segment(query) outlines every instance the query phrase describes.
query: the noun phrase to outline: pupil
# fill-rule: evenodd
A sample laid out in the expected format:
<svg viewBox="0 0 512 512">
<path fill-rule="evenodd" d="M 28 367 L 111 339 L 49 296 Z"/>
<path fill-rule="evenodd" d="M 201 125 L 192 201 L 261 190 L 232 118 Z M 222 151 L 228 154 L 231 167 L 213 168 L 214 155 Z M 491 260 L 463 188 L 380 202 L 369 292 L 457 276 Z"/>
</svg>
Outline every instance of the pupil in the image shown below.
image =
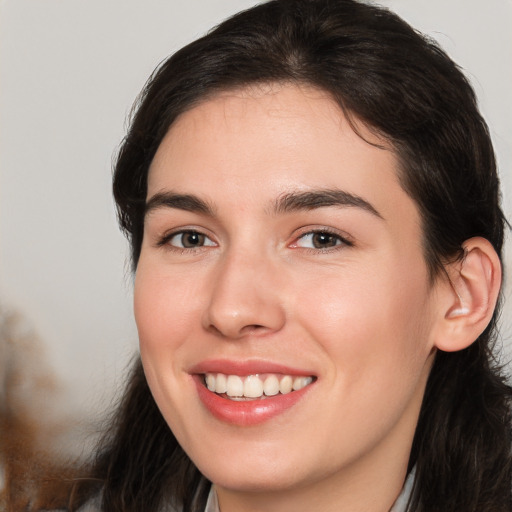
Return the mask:
<svg viewBox="0 0 512 512">
<path fill-rule="evenodd" d="M 185 233 L 182 238 L 182 243 L 184 247 L 188 248 L 192 247 L 196 247 L 202 245 L 205 236 L 195 232 L 188 232 L 190 233 Z"/>
<path fill-rule="evenodd" d="M 336 245 L 336 238 L 332 235 L 328 233 L 316 233 L 313 237 L 313 243 L 315 247 L 316 248 L 320 248 L 331 247 Z"/>
</svg>

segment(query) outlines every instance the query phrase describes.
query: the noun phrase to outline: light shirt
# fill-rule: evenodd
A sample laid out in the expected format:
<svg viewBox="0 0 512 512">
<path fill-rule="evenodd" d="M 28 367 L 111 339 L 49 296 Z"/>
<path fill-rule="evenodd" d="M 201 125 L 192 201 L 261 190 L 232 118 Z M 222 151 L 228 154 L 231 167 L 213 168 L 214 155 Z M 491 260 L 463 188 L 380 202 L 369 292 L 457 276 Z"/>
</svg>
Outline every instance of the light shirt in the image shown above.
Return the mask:
<svg viewBox="0 0 512 512">
<path fill-rule="evenodd" d="M 414 478 L 414 468 L 407 478 L 401 493 L 395 502 L 390 512 L 406 512 L 406 506 L 410 497 L 412 489 Z M 220 512 L 217 496 L 213 485 L 210 490 L 205 510 L 205 512 Z"/>
</svg>

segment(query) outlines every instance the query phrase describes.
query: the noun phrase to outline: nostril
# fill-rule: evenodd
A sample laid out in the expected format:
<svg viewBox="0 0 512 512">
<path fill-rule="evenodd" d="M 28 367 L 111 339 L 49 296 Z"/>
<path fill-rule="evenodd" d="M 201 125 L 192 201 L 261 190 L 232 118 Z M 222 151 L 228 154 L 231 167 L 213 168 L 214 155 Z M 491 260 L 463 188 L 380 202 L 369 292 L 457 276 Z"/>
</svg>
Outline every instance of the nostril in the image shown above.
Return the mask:
<svg viewBox="0 0 512 512">
<path fill-rule="evenodd" d="M 214 334 L 217 335 L 222 336 L 222 333 L 215 325 L 211 324 L 208 326 L 208 330 Z"/>
<path fill-rule="evenodd" d="M 213 324 L 210 324 L 209 331 L 215 334 L 220 336 L 227 337 L 239 338 L 246 335 L 257 334 L 262 334 L 269 329 L 263 325 L 257 324 L 252 324 L 244 326 L 240 329 L 239 329 L 234 333 L 227 332 L 227 329 L 224 331 L 220 329 Z"/>
<path fill-rule="evenodd" d="M 258 331 L 264 330 L 266 328 L 262 325 L 256 324 L 251 324 L 253 325 L 248 325 L 243 328 L 242 328 L 241 332 L 246 334 Z"/>
</svg>

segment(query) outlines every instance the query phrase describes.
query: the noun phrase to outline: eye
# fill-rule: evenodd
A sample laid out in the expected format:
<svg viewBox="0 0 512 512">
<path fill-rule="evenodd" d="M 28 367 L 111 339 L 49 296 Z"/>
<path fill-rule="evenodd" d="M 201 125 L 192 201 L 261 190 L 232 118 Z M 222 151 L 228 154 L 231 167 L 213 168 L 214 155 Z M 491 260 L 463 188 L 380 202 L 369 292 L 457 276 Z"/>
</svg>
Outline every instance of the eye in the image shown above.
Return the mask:
<svg viewBox="0 0 512 512">
<path fill-rule="evenodd" d="M 204 234 L 197 231 L 189 230 L 175 233 L 166 238 L 168 239 L 163 242 L 175 247 L 185 249 L 190 249 L 199 248 L 207 246 L 215 246 L 216 244 L 209 238 Z"/>
<path fill-rule="evenodd" d="M 319 230 L 306 233 L 299 237 L 293 245 L 295 247 L 315 249 L 329 249 L 337 246 L 346 245 L 352 245 L 351 243 L 339 235 L 324 230 L 324 231 Z"/>
</svg>

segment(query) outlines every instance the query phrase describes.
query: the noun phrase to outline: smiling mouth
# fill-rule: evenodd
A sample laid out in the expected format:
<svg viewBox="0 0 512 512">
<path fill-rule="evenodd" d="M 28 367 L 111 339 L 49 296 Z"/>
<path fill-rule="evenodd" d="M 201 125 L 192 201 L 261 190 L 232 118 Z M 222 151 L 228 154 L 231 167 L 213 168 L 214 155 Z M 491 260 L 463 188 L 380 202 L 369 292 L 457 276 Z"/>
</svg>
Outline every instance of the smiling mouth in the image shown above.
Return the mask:
<svg viewBox="0 0 512 512">
<path fill-rule="evenodd" d="M 312 376 L 296 376 L 277 374 L 258 374 L 245 376 L 233 375 L 229 375 L 221 373 L 206 373 L 204 376 L 204 385 L 212 392 L 224 398 L 235 401 L 243 401 L 263 399 L 286 394 L 301 390 L 312 383 L 316 378 Z"/>
</svg>

